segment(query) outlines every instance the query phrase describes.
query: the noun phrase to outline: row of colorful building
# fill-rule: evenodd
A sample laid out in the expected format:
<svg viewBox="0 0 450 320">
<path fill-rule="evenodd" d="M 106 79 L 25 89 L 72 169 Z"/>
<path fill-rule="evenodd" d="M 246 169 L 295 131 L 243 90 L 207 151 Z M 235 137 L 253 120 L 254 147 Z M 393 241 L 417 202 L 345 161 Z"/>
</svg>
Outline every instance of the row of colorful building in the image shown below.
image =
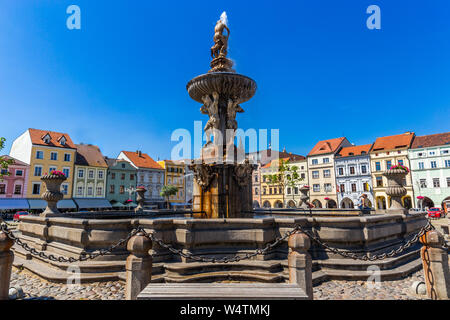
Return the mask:
<svg viewBox="0 0 450 320">
<path fill-rule="evenodd" d="M 285 152 L 272 152 L 271 149 L 249 154 L 249 158 L 258 164 L 258 169 L 254 172 L 252 182 L 254 207 L 294 207 L 298 206 L 301 194 L 299 190 L 301 186 L 306 185 L 310 187 L 310 202 L 317 208 L 353 208 L 357 206 L 359 197 L 363 194 L 367 194 L 370 202 L 370 206 L 376 209 L 388 209 L 390 205 L 390 197 L 386 194 L 387 180 L 383 175 L 384 171 L 395 165 L 402 165 L 411 169 L 403 183 L 407 191 L 402 200 L 405 208 L 443 207 L 446 211 L 450 204 L 450 132 L 423 136 L 417 136 L 412 132 L 407 132 L 402 134 L 377 138 L 372 144 L 356 146 L 344 137 L 320 141 L 315 145 L 306 157 Z M 279 163 L 277 158 L 289 160 L 289 165 L 294 165 L 298 168 L 297 172 L 302 179 L 294 186 L 281 187 L 271 183 L 266 179 L 267 175 L 277 173 Z"/>
<path fill-rule="evenodd" d="M 65 198 L 58 203 L 59 208 L 65 210 L 83 210 L 105 208 L 117 208 L 135 205 L 135 190 L 137 186 L 144 186 L 147 190 L 145 197 L 147 206 L 161 207 L 166 200 L 159 194 L 164 185 L 175 185 L 179 192 L 168 200 L 174 204 L 182 205 L 190 201 L 191 192 L 186 193 L 186 184 L 192 191 L 192 174 L 185 175 L 189 170 L 183 161 L 173 161 L 167 160 L 155 161 L 147 154 L 140 151 L 123 151 L 114 159 L 103 156 L 99 147 L 89 144 L 74 144 L 69 134 L 65 133 L 34 129 L 28 129 L 13 142 L 10 153 L 7 157 L 14 160 L 14 164 L 1 173 L 5 175 L 0 182 L 0 210 L 9 210 L 26 209 L 37 210 L 45 208 L 46 203 L 40 197 L 45 190 L 40 177 L 54 170 L 62 171 L 67 178 L 60 188 Z"/>
</svg>

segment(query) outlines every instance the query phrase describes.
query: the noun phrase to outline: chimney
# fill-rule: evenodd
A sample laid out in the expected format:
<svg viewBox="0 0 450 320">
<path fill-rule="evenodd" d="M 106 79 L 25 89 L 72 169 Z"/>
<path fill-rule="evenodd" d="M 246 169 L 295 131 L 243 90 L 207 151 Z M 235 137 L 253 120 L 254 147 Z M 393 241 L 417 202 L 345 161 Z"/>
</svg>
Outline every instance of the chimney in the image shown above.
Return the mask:
<svg viewBox="0 0 450 320">
<path fill-rule="evenodd" d="M 142 157 L 142 153 L 143 152 L 139 151 L 138 152 L 139 157 Z"/>
</svg>

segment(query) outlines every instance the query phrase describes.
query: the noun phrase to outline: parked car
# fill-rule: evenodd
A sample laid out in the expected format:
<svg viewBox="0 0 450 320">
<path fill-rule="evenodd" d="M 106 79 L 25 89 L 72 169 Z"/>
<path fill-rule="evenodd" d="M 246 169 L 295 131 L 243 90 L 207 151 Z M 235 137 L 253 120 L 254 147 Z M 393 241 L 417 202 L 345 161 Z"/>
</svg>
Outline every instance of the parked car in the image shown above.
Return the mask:
<svg viewBox="0 0 450 320">
<path fill-rule="evenodd" d="M 21 216 L 29 215 L 29 213 L 25 211 L 19 211 L 15 213 L 13 219 L 13 220 L 17 222 L 18 221 L 19 221 Z"/>
<path fill-rule="evenodd" d="M 445 215 L 442 209 L 437 207 L 432 207 L 427 210 L 428 216 L 430 218 L 441 218 L 445 216 Z"/>
</svg>

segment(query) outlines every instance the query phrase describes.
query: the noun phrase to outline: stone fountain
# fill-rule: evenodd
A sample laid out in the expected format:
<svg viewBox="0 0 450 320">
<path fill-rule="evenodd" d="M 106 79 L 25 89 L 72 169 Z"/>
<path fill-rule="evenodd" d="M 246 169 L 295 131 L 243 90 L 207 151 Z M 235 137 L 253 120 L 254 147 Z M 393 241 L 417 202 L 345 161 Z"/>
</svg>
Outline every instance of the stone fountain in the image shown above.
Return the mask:
<svg viewBox="0 0 450 320">
<path fill-rule="evenodd" d="M 198 102 L 203 104 L 200 109 L 201 113 L 208 115 L 209 119 L 204 128 L 208 141 L 202 148 L 200 160 L 191 164 L 190 168 L 194 173 L 193 210 L 204 212 L 208 218 L 236 218 L 241 217 L 242 213 L 252 211 L 251 177 L 254 166 L 243 158 L 244 151 L 237 148 L 234 142 L 235 134 L 237 127 L 236 114 L 244 112 L 240 105 L 252 98 L 256 91 L 255 81 L 232 70 L 233 62 L 227 58 L 228 39 L 230 32 L 223 15 L 215 26 L 214 45 L 211 49 L 211 70 L 192 79 L 187 85 L 187 90 L 191 98 Z"/>
</svg>

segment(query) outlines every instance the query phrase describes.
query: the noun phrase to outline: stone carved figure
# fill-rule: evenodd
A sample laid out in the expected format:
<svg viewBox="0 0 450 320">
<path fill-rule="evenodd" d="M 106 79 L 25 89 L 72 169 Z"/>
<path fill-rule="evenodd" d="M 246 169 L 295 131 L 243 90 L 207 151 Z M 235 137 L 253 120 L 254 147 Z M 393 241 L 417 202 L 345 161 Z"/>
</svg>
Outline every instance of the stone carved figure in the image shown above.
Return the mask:
<svg viewBox="0 0 450 320">
<path fill-rule="evenodd" d="M 202 99 L 204 103 L 200 109 L 202 114 L 206 114 L 210 117 L 204 128 L 207 137 L 208 144 L 211 140 L 210 138 L 211 134 L 210 129 L 220 129 L 219 106 L 218 107 L 219 99 L 219 94 L 216 92 L 212 92 L 212 98 L 208 95 L 203 96 Z"/>
<path fill-rule="evenodd" d="M 207 190 L 209 187 L 215 175 L 215 172 L 212 166 L 207 165 L 203 163 L 201 164 L 195 164 L 193 160 L 190 166 L 189 164 L 189 169 L 193 171 L 193 175 L 196 182 L 203 190 Z"/>
<path fill-rule="evenodd" d="M 218 20 L 215 27 L 214 42 L 215 43 L 213 47 L 211 47 L 211 57 L 213 58 L 226 57 L 227 54 L 228 40 L 230 33 L 230 31 L 226 24 L 222 20 Z M 228 31 L 226 35 L 224 35 L 224 30 Z"/>
<path fill-rule="evenodd" d="M 248 159 L 246 159 L 243 164 L 239 164 L 234 167 L 234 176 L 240 188 L 241 188 L 249 184 L 251 180 L 252 173 L 254 169 L 255 165 L 251 164 L 250 164 Z"/>
<path fill-rule="evenodd" d="M 242 113 L 245 111 L 240 107 L 239 102 L 236 98 L 232 99 L 231 98 L 228 100 L 227 109 L 227 129 L 231 129 L 236 130 L 237 128 L 236 113 Z"/>
</svg>

